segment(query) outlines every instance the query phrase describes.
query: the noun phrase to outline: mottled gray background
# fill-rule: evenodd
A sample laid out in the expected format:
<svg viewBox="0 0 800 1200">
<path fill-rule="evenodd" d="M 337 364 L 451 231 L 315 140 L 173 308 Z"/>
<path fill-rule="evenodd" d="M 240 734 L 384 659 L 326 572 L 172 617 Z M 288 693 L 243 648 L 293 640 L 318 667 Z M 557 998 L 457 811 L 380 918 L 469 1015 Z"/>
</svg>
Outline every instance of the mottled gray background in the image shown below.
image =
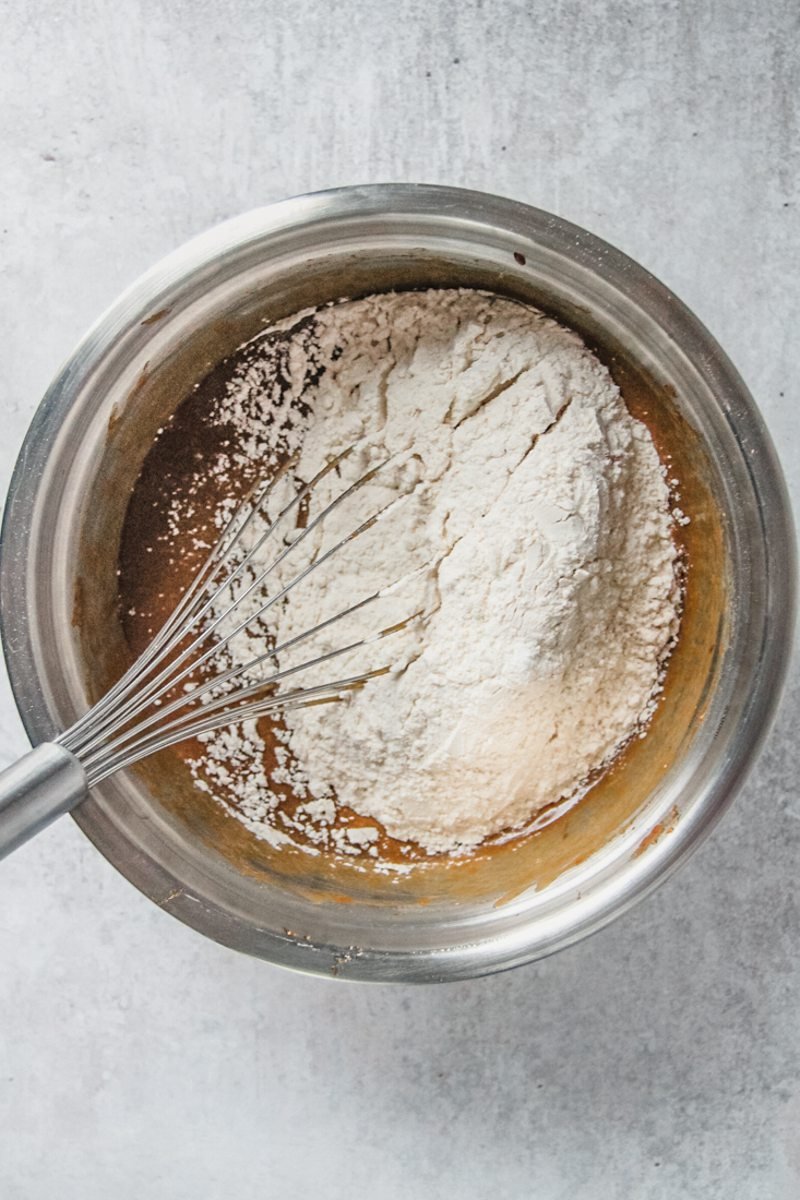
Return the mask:
<svg viewBox="0 0 800 1200">
<path fill-rule="evenodd" d="M 597 1200 L 659 1197 L 794 1200 L 800 1192 L 800 799 L 797 795 L 799 695 L 796 675 L 761 763 L 719 831 L 667 887 L 605 933 L 543 964 L 484 981 L 425 989 L 371 989 L 297 977 L 219 948 L 164 915 L 123 881 L 65 820 L 0 868 L 0 1195 L 5 1200 L 194 1200 L 329 1197 Z M 611 240 L 653 270 L 693 307 L 731 353 L 767 415 L 797 499 L 800 258 L 798 247 L 798 8 L 794 0 L 515 3 L 441 0 L 292 0 L 0 2 L 1 403 L 0 480 L 4 490 L 27 423 L 50 377 L 91 320 L 133 277 L 185 238 L 230 214 L 294 193 L 337 184 L 390 179 L 441 181 L 499 192 L 554 210 Z M 0 756 L 7 761 L 24 749 L 24 738 L 5 684 L 0 701 Z"/>
</svg>

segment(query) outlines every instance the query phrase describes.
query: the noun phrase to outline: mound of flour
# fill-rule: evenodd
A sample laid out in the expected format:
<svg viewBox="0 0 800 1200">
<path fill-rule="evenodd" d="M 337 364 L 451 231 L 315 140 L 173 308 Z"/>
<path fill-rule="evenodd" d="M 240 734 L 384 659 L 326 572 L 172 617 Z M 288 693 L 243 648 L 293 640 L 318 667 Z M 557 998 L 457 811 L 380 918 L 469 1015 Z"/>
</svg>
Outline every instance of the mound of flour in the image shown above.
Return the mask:
<svg viewBox="0 0 800 1200">
<path fill-rule="evenodd" d="M 288 712 L 273 775 L 260 766 L 261 741 L 252 723 L 241 738 L 212 734 L 206 745 L 212 777 L 234 760 L 243 779 L 242 812 L 255 830 L 276 820 L 273 784 L 288 785 L 301 802 L 287 826 L 353 854 L 374 852 L 379 829 L 431 852 L 464 853 L 490 835 L 525 826 L 545 807 L 577 795 L 652 716 L 664 664 L 679 628 L 677 557 L 666 475 L 647 428 L 631 416 L 606 369 L 573 333 L 529 307 L 475 291 L 435 290 L 350 300 L 281 323 L 279 343 L 262 334 L 220 404 L 221 417 L 236 425 L 251 457 L 275 458 L 277 436 L 298 461 L 270 502 L 270 520 L 296 488 L 347 447 L 356 447 L 315 489 L 311 511 L 301 513 L 301 527 L 374 464 L 387 465 L 291 550 L 269 581 L 272 594 L 369 515 L 384 510 L 383 518 L 319 568 L 231 643 L 232 659 L 242 662 L 305 631 L 396 580 L 398 588 L 277 659 L 284 668 L 414 617 L 405 627 L 288 681 L 315 684 L 386 666 L 392 670 L 340 702 Z M 296 515 L 259 553 L 265 563 L 299 537 Z M 341 805 L 363 818 L 344 833 L 335 823 Z M 276 417 L 276 376 L 284 409 Z"/>
</svg>

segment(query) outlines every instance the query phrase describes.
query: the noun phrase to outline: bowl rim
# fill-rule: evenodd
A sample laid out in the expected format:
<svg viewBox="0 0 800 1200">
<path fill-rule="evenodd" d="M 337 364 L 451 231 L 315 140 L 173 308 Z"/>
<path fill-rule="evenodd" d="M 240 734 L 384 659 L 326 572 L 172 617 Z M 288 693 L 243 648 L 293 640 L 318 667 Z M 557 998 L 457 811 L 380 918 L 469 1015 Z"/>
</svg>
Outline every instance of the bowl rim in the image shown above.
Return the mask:
<svg viewBox="0 0 800 1200">
<path fill-rule="evenodd" d="M 678 343 L 692 342 L 694 365 L 716 393 L 726 395 L 726 417 L 753 452 L 749 465 L 766 554 L 772 626 L 759 660 L 755 683 L 740 721 L 742 736 L 706 793 L 704 806 L 628 867 L 629 890 L 623 895 L 601 888 L 593 906 L 583 909 L 581 918 L 532 948 L 516 929 L 502 932 L 478 963 L 470 960 L 469 945 L 422 951 L 364 952 L 336 976 L 354 979 L 416 981 L 464 978 L 506 969 L 548 954 L 600 929 L 667 879 L 712 829 L 745 779 L 774 717 L 786 672 L 795 621 L 796 589 L 796 546 L 789 498 L 775 449 L 757 406 L 731 361 L 699 319 L 662 283 L 627 255 L 588 231 L 546 211 L 516 201 L 476 191 L 433 184 L 383 183 L 337 188 L 294 197 L 235 216 L 193 238 L 147 270 L 112 303 L 83 337 L 53 380 L 32 419 L 11 477 L 0 535 L 0 630 L 13 694 L 28 736 L 34 743 L 54 736 L 26 625 L 28 596 L 27 545 L 39 483 L 73 398 L 74 380 L 87 374 L 125 329 L 156 309 L 170 288 L 210 267 L 222 255 L 260 239 L 314 223 L 363 216 L 425 216 L 492 224 L 564 255 L 595 272 L 634 283 L 647 298 L 646 311 Z M 162 865 L 148 859 L 123 866 L 120 859 L 125 840 L 86 805 L 71 814 L 85 834 L 135 885 L 157 903 L 177 881 Z M 175 916 L 224 944 L 246 950 L 229 913 L 179 903 L 168 908 Z M 299 947 L 276 939 L 269 958 L 288 967 L 329 974 L 332 948 Z"/>
</svg>

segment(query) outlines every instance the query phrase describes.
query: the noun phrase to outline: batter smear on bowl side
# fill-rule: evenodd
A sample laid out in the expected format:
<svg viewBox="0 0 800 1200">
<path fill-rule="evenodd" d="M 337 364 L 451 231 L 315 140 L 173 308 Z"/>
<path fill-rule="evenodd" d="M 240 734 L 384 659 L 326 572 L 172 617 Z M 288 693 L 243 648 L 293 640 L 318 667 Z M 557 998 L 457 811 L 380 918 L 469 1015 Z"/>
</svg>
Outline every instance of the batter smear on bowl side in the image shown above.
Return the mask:
<svg viewBox="0 0 800 1200">
<path fill-rule="evenodd" d="M 669 481 L 648 429 L 630 413 L 608 371 L 574 333 L 529 306 L 473 290 L 434 290 L 370 296 L 295 315 L 268 328 L 215 370 L 205 418 L 226 433 L 222 449 L 197 469 L 197 476 L 252 478 L 284 468 L 263 521 L 269 521 L 334 455 L 356 447 L 314 490 L 314 507 L 298 506 L 296 524 L 304 528 L 322 508 L 379 462 L 387 465 L 287 555 L 269 583 L 273 593 L 374 512 L 383 517 L 229 642 L 226 663 L 246 662 L 394 583 L 380 599 L 280 659 L 282 669 L 397 625 L 397 630 L 336 660 L 335 678 L 387 667 L 388 672 L 336 703 L 289 711 L 268 733 L 256 722 L 207 735 L 191 762 L 195 779 L 260 837 L 376 860 L 387 836 L 425 854 L 463 855 L 487 839 L 514 836 L 582 795 L 632 738 L 645 733 L 680 626 L 681 570 Z M 170 514 L 170 535 L 177 540 L 191 528 L 192 494 L 178 493 Z M 304 687 L 333 677 L 330 665 L 297 677 Z M 243 593 L 259 567 L 258 552 L 239 584 Z M 228 515 L 233 501 L 218 505 L 217 524 Z M 255 522 L 249 536 L 253 546 L 266 525 Z"/>
</svg>

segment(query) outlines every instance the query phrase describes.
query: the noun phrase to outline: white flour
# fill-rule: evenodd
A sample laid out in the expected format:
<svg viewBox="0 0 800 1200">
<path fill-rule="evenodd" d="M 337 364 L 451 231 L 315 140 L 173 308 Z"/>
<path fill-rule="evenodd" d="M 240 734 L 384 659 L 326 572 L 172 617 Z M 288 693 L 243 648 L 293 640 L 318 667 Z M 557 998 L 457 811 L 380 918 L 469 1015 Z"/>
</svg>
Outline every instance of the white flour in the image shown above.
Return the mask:
<svg viewBox="0 0 800 1200">
<path fill-rule="evenodd" d="M 238 427 L 248 455 L 274 464 L 277 452 L 299 451 L 295 479 L 308 481 L 331 457 L 357 442 L 360 446 L 315 491 L 310 518 L 369 467 L 393 455 L 391 463 L 291 552 L 271 580 L 271 594 L 327 547 L 400 494 L 406 498 L 269 611 L 259 626 L 233 640 L 232 654 L 239 662 L 285 641 L 426 563 L 431 567 L 362 612 L 279 658 L 283 668 L 423 612 L 405 629 L 292 679 L 286 685 L 321 683 L 385 665 L 394 669 L 343 702 L 287 713 L 283 747 L 270 781 L 261 762 L 262 742 L 251 723 L 245 735 L 214 734 L 207 741 L 206 786 L 236 782 L 239 807 L 250 828 L 275 840 L 301 829 L 313 842 L 355 855 L 375 853 L 379 829 L 431 852 L 464 852 L 489 836 L 525 826 L 547 805 L 578 795 L 652 715 L 664 663 L 678 629 L 677 555 L 665 473 L 646 426 L 631 417 L 607 371 L 574 334 L 530 308 L 478 292 L 440 291 L 366 297 L 282 323 L 283 341 L 257 339 L 218 413 Z M 302 801 L 292 819 L 276 812 L 273 784 L 288 785 Z M 344 829 L 333 824 L 343 804 L 362 818 Z M 287 486 L 270 506 L 271 518 L 292 493 Z M 276 540 L 262 554 L 274 558 Z"/>
</svg>

